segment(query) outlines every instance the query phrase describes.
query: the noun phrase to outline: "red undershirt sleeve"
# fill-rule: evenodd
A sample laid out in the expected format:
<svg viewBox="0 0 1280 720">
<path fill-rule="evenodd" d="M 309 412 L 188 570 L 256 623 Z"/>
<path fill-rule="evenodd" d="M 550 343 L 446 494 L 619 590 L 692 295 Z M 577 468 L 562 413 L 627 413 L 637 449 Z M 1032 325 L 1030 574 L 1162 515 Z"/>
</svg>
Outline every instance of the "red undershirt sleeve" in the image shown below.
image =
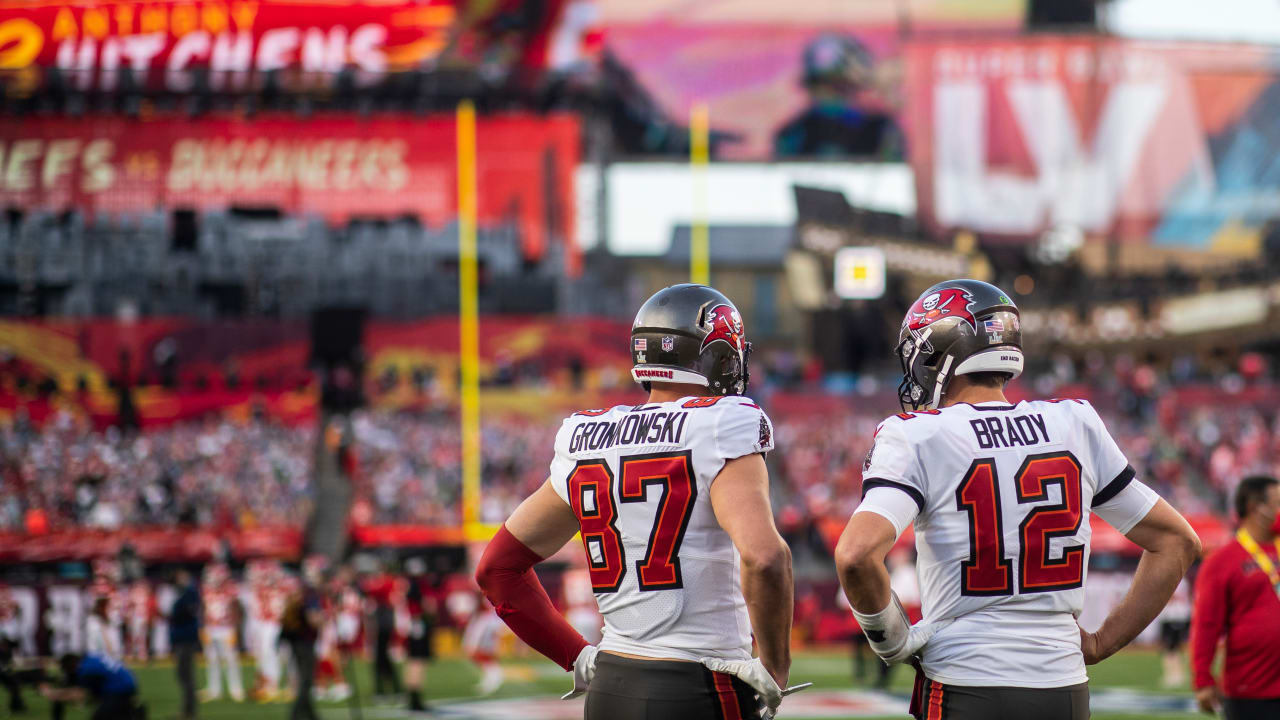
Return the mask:
<svg viewBox="0 0 1280 720">
<path fill-rule="evenodd" d="M 581 650 L 589 644 L 557 611 L 533 570 L 533 566 L 543 559 L 518 540 L 503 525 L 485 550 L 477 566 L 476 579 L 487 599 L 493 604 L 498 615 L 519 638 L 535 650 L 554 661 L 567 671 L 571 671 Z"/>
</svg>

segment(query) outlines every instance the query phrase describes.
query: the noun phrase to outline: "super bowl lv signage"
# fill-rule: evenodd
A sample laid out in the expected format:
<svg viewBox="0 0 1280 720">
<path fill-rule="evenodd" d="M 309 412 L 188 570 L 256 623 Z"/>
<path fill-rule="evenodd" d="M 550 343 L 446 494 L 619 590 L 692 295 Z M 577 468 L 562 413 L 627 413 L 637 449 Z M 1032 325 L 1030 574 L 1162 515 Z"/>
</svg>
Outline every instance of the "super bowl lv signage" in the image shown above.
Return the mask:
<svg viewBox="0 0 1280 720">
<path fill-rule="evenodd" d="M 1041 37 L 1002 41 L 915 44 L 906 52 L 910 158 L 915 168 L 921 215 L 934 226 L 1023 236 L 1066 224 L 1086 231 L 1208 247 L 1228 221 L 1255 222 L 1238 195 L 1275 190 L 1264 176 L 1249 173 L 1224 183 L 1224 174 L 1236 171 L 1223 157 L 1256 104 L 1265 102 L 1275 78 L 1260 50 L 1242 46 L 1169 45 L 1100 38 Z M 1278 138 L 1260 139 L 1273 152 Z"/>
</svg>

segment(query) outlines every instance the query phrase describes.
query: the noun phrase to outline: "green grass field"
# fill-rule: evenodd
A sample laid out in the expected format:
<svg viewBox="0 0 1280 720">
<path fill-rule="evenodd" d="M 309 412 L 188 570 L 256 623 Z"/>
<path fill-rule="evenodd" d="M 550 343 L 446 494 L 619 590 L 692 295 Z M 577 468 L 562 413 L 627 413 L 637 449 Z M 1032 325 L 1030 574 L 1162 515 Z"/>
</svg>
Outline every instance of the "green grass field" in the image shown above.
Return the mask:
<svg viewBox="0 0 1280 720">
<path fill-rule="evenodd" d="M 1160 665 L 1158 656 L 1152 651 L 1132 650 L 1116 656 L 1090 670 L 1092 688 L 1096 693 L 1111 688 L 1122 688 L 1162 694 L 1159 690 Z M 539 659 L 519 659 L 506 662 L 507 682 L 490 698 L 515 698 L 556 696 L 568 689 L 569 677 L 549 662 Z M 793 682 L 814 681 L 814 691 L 851 689 L 851 661 L 844 651 L 834 649 L 802 652 L 796 655 L 791 676 Z M 474 666 L 461 658 L 437 660 L 429 669 L 427 699 L 434 702 L 458 700 L 474 696 L 474 686 L 479 676 Z M 178 692 L 171 665 L 135 667 L 151 720 L 168 720 L 178 715 Z M 290 705 L 281 703 L 264 704 L 238 703 L 223 700 L 200 704 L 199 716 L 208 720 L 282 720 L 288 717 Z M 412 716 L 396 713 L 391 703 L 374 704 L 369 695 L 371 679 L 368 663 L 358 662 L 353 668 L 366 719 Z M 1131 714 L 1094 712 L 1095 720 L 1185 720 L 1196 716 L 1183 712 L 1166 713 L 1136 712 Z M 318 703 L 323 718 L 334 720 L 350 716 L 347 704 Z M 894 675 L 891 690 L 909 694 L 912 674 L 907 668 L 898 668 Z M 49 717 L 46 704 L 28 690 L 25 694 L 31 708 L 23 717 L 44 718 Z M 85 708 L 73 708 L 67 714 L 68 720 L 89 717 Z M 251 687 L 252 667 L 247 664 L 243 666 L 246 687 Z M 1189 690 L 1169 692 L 1171 696 L 1189 697 Z M 204 669 L 200 666 L 197 676 L 199 685 L 203 685 Z M 886 716 L 901 720 L 905 715 Z M 782 717 L 788 717 L 784 703 Z"/>
</svg>

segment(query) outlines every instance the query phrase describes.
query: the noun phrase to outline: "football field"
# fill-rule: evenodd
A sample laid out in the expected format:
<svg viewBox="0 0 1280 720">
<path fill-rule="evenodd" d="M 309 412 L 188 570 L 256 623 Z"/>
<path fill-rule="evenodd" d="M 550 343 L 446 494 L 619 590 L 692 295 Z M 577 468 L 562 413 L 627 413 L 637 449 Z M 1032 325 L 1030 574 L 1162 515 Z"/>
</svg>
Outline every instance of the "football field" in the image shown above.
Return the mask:
<svg viewBox="0 0 1280 720">
<path fill-rule="evenodd" d="M 581 717 L 581 701 L 559 701 L 558 696 L 569 688 L 569 676 L 557 667 L 540 659 L 522 659 L 505 662 L 506 681 L 498 691 L 481 699 L 473 690 L 480 675 L 471 663 L 457 658 L 437 660 L 429 669 L 427 698 L 434 710 L 427 715 L 404 712 L 401 701 L 369 696 L 370 668 L 366 662 L 353 663 L 349 671 L 356 677 L 359 703 L 317 703 L 324 719 L 455 718 L 505 720 L 567 720 Z M 838 649 L 804 651 L 795 656 L 791 679 L 792 684 L 811 680 L 816 686 L 786 699 L 780 718 L 905 718 L 912 673 L 906 668 L 897 668 L 888 692 L 872 690 L 866 683 L 853 684 L 851 659 Z M 1095 720 L 1157 720 L 1194 717 L 1189 690 L 1163 691 L 1159 690 L 1159 657 L 1151 651 L 1133 649 L 1090 669 Z M 178 716 L 178 693 L 171 664 L 135 668 L 151 720 L 168 720 Z M 282 720 L 290 714 L 288 703 L 235 703 L 223 700 L 200 704 L 198 716 L 212 720 Z M 47 706 L 28 689 L 24 694 L 32 707 L 23 717 L 48 718 Z M 69 719 L 88 718 L 87 710 L 76 707 L 66 714 Z M 251 686 L 252 666 L 244 665 L 246 687 Z M 198 685 L 204 685 L 204 668 L 198 668 Z"/>
</svg>

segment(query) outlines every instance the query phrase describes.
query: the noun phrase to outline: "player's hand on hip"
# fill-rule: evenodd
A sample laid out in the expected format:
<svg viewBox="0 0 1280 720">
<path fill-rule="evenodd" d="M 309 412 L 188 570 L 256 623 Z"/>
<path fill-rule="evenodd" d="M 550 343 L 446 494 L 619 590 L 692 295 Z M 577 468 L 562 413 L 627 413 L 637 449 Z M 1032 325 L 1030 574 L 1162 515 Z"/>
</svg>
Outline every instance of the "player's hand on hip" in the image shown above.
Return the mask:
<svg viewBox="0 0 1280 720">
<path fill-rule="evenodd" d="M 1097 632 L 1089 632 L 1079 627 L 1081 651 L 1086 665 L 1093 665 L 1105 659 L 1099 638 Z"/>
<path fill-rule="evenodd" d="M 910 627 L 905 641 L 896 652 L 880 656 L 889 665 L 906 662 L 920 651 L 933 637 L 938 631 L 953 621 L 950 620 L 932 623 L 918 623 Z"/>
<path fill-rule="evenodd" d="M 571 691 L 563 695 L 561 699 L 571 699 L 579 696 L 587 692 L 590 683 L 594 676 L 596 660 L 599 649 L 593 645 L 587 645 L 580 652 L 574 663 L 573 675 L 574 685 Z"/>
<path fill-rule="evenodd" d="M 782 690 L 779 683 L 758 657 L 748 660 L 728 660 L 706 657 L 701 659 L 701 663 L 713 672 L 733 675 L 755 690 L 766 707 L 760 716 L 766 720 L 772 720 L 782 700 Z"/>
<path fill-rule="evenodd" d="M 1196 690 L 1195 695 L 1196 701 L 1199 708 L 1202 712 L 1213 715 L 1217 715 L 1221 702 L 1221 694 L 1216 686 L 1211 685 Z"/>
</svg>

